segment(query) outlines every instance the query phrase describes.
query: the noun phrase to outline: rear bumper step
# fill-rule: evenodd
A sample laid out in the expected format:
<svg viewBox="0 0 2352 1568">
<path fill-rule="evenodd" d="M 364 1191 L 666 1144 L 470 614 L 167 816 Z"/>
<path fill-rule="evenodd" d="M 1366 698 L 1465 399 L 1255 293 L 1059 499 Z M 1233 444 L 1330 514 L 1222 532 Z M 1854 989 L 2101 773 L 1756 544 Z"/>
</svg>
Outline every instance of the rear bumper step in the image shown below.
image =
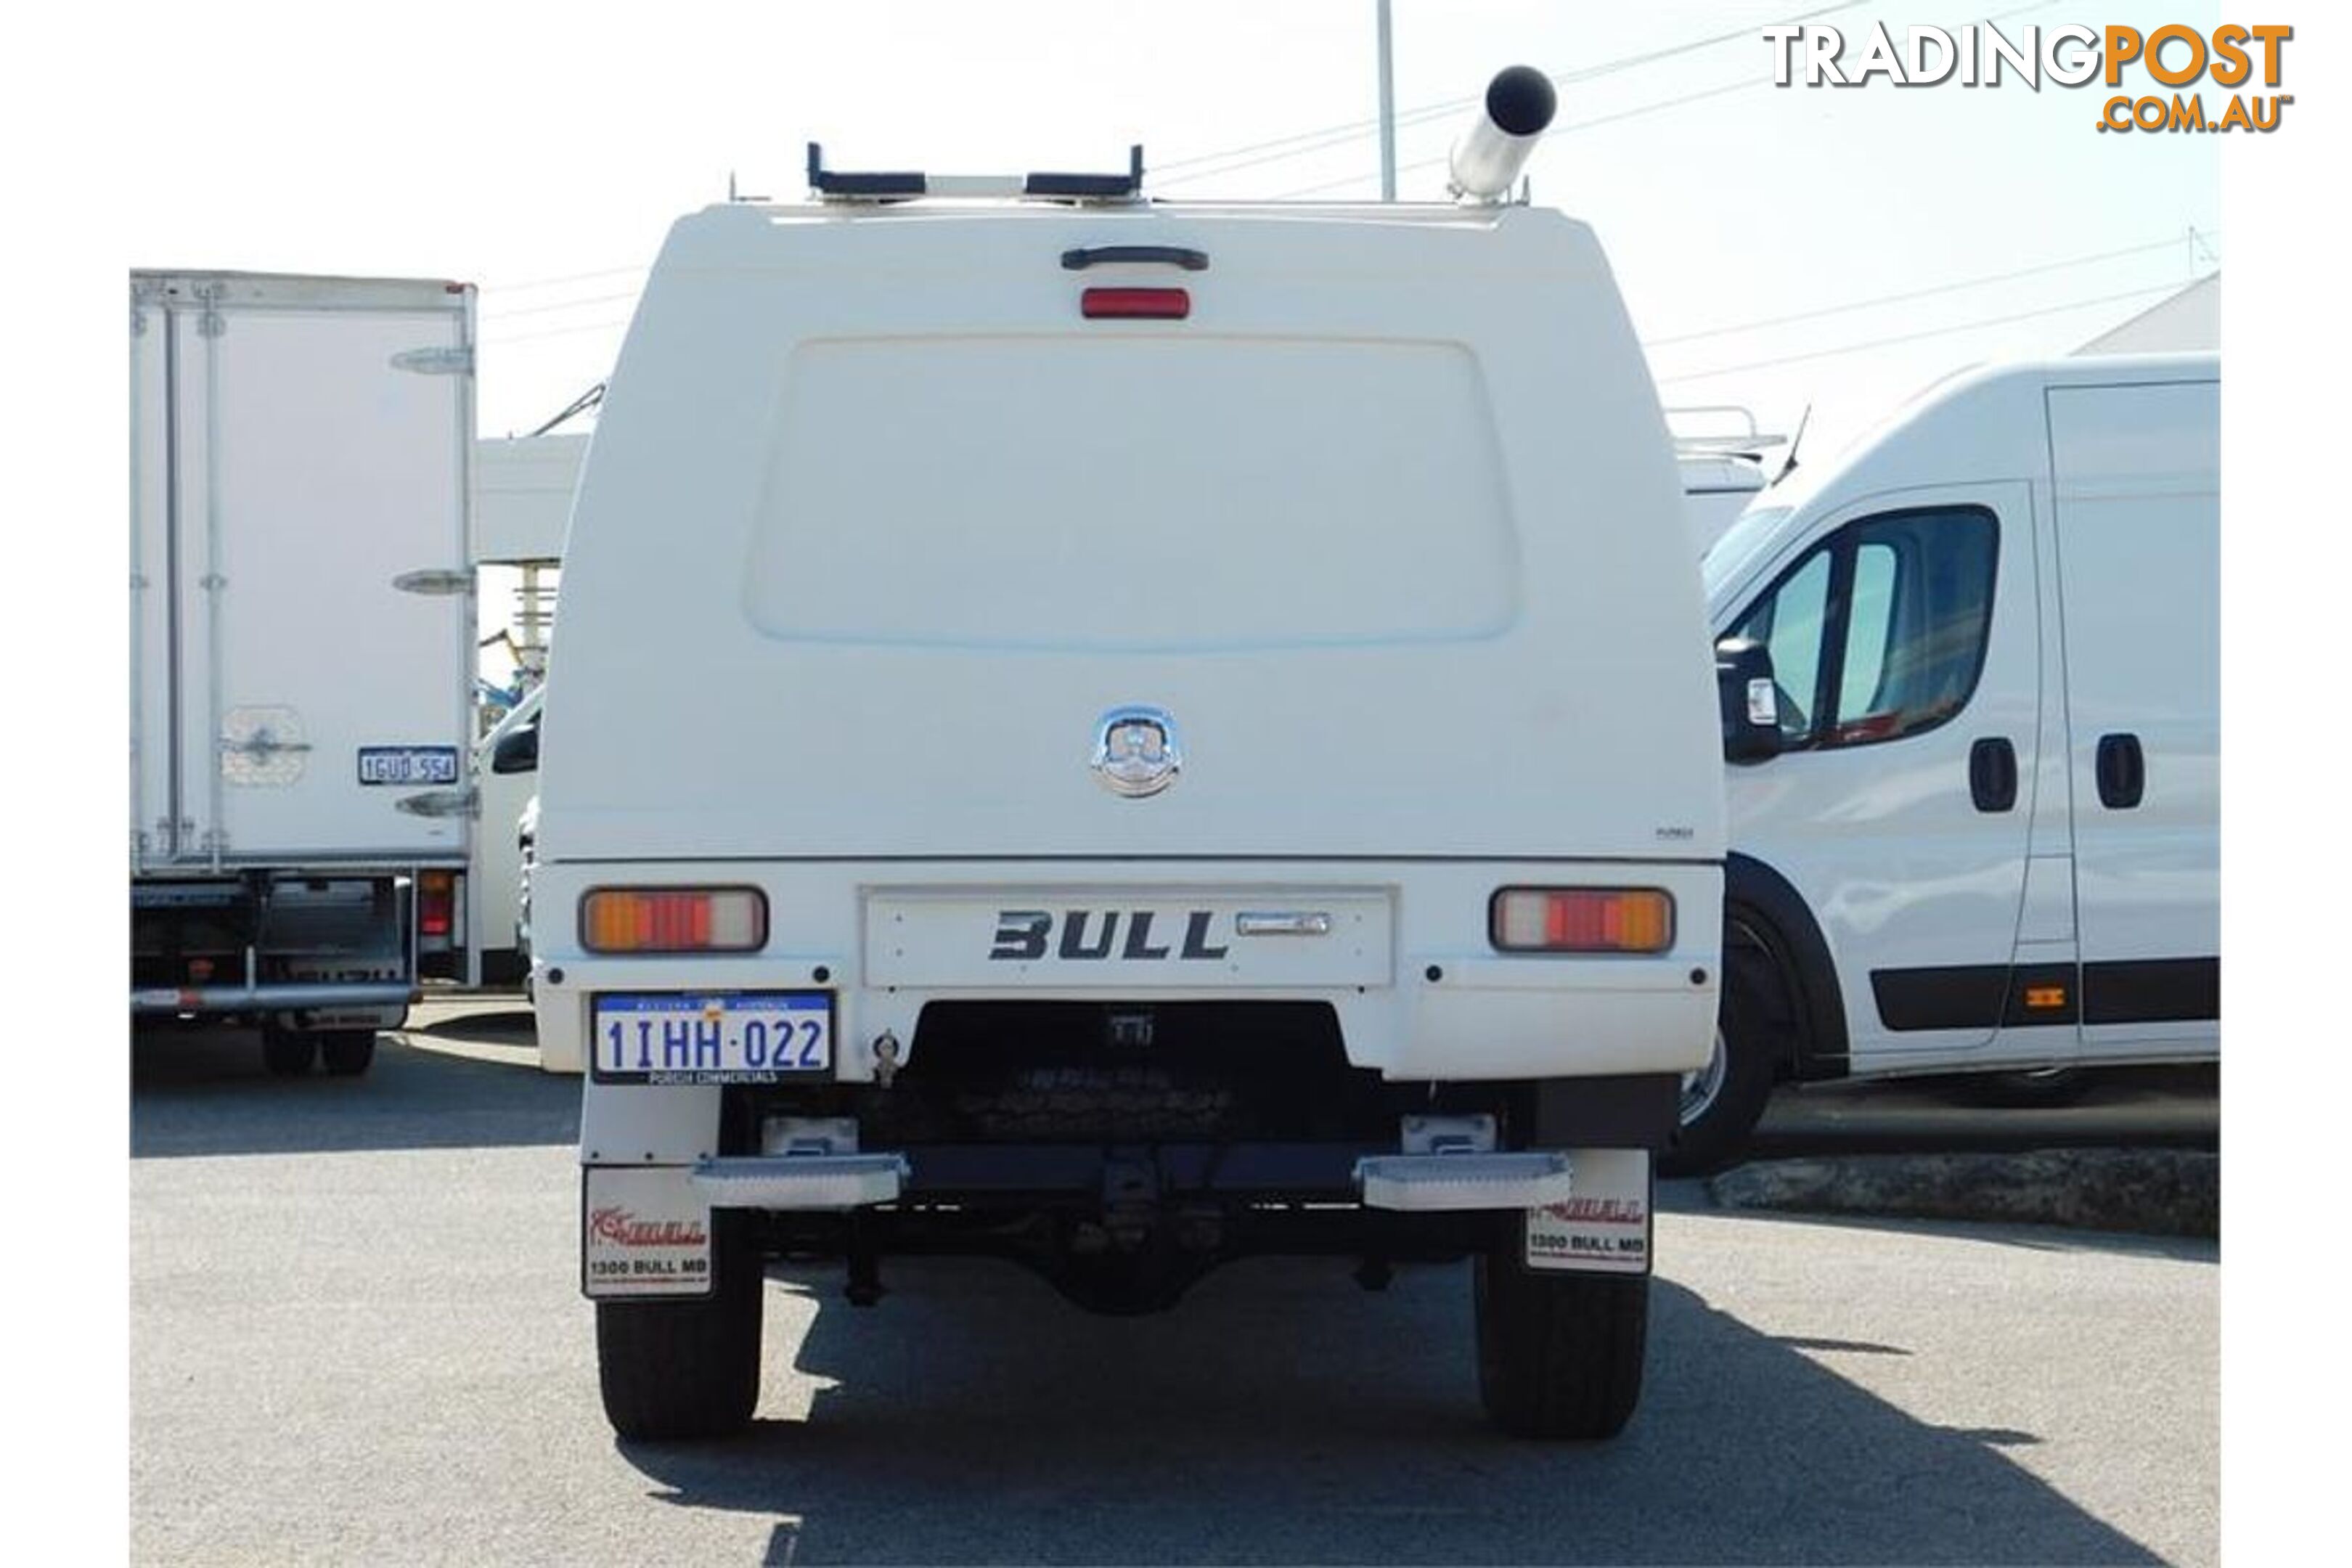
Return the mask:
<svg viewBox="0 0 2352 1568">
<path fill-rule="evenodd" d="M 911 1169 L 903 1154 L 876 1153 L 780 1156 L 704 1161 L 693 1168 L 689 1180 L 714 1207 L 794 1211 L 836 1211 L 897 1201 Z"/>
<path fill-rule="evenodd" d="M 1565 1201 L 1572 1194 L 1572 1168 L 1569 1155 L 1557 1152 L 1372 1155 L 1358 1162 L 1354 1173 L 1366 1207 L 1402 1211 L 1462 1211 L 1528 1209 Z"/>
</svg>

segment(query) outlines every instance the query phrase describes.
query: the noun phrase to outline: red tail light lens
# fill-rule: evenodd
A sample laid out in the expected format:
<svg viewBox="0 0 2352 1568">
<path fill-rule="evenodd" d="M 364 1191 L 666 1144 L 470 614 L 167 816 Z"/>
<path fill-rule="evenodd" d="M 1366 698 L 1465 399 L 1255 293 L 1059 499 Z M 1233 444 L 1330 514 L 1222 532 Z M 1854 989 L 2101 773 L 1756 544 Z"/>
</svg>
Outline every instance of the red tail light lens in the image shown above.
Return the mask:
<svg viewBox="0 0 2352 1568">
<path fill-rule="evenodd" d="M 765 944 L 765 898 L 756 888 L 724 889 L 607 889 L 592 891 L 582 900 L 580 920 L 581 942 L 589 952 L 603 953 L 636 953 L 756 951 Z"/>
<path fill-rule="evenodd" d="M 418 886 L 418 929 L 421 935 L 445 937 L 451 933 L 454 918 L 454 874 L 446 872 L 426 872 L 420 877 Z"/>
<path fill-rule="evenodd" d="M 1661 952 L 1671 947 L 1674 938 L 1674 906 L 1670 894 L 1655 889 L 1555 889 L 1520 888 L 1497 890 L 1490 904 L 1490 941 L 1499 951 L 1519 952 Z"/>
</svg>

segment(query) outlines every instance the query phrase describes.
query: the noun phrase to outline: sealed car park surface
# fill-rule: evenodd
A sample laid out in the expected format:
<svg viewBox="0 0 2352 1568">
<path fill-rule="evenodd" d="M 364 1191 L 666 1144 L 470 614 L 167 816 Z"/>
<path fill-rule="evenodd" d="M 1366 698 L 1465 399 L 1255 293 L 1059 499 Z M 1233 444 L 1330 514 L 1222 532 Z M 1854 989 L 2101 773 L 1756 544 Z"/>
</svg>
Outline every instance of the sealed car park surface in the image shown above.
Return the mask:
<svg viewBox="0 0 2352 1568">
<path fill-rule="evenodd" d="M 527 1034 L 388 1038 L 367 1080 L 268 1079 L 249 1041 L 161 1039 L 133 1048 L 131 1203 L 131 1552 L 137 1562 L 553 1563 L 908 1561 L 2207 1563 L 2218 1556 L 2218 1250 L 2210 1244 L 2014 1227 L 1806 1220 L 1710 1212 L 1696 1183 L 1664 1186 L 1648 1394 L 1623 1436 L 1605 1447 L 1520 1445 L 1488 1432 L 1471 1388 L 1464 1270 L 1403 1270 L 1384 1296 L 1358 1292 L 1341 1263 L 1243 1263 L 1160 1318 L 1091 1319 L 1011 1266 L 943 1261 L 889 1268 L 890 1297 L 870 1312 L 840 1301 L 838 1273 L 772 1276 L 760 1420 L 740 1444 L 617 1446 L 597 1410 L 591 1310 L 576 1293 L 576 1080 L 524 1068 Z"/>
</svg>

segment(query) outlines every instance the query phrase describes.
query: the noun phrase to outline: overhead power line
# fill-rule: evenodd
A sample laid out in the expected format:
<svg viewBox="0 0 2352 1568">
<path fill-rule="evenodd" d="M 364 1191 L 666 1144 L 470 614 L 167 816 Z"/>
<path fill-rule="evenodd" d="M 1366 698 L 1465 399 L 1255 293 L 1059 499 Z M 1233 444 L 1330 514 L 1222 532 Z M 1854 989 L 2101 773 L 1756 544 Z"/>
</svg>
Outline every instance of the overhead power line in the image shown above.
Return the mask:
<svg viewBox="0 0 2352 1568">
<path fill-rule="evenodd" d="M 1677 107 L 1749 88 L 1771 85 L 1770 76 L 1760 73 L 1756 76 L 1622 110 L 1551 128 L 1548 135 L 1557 136 Z M 1277 193 L 1272 199 L 1280 200 L 1321 194 L 1357 184 L 1376 177 L 1372 174 L 1360 174 Z M 1979 19 L 1982 24 L 1996 23 L 2053 5 L 2057 0 L 2035 0 Z M 1448 158 L 1440 155 L 1400 166 L 1399 174 L 1443 166 Z M 1475 102 L 1476 99 L 1464 99 L 1450 106 L 1435 106 L 1417 116 L 1423 120 L 1444 109 Z M 1761 37 L 1760 26 L 1728 35 L 1725 37 Z M 1258 159 L 1215 172 L 1223 173 L 1276 159 Z M 1601 67 L 1583 74 L 1583 78 L 1606 74 L 1614 67 Z M 1555 77 L 1555 83 L 1565 84 L 1580 78 Z M 1338 145 L 1345 137 L 1326 144 Z"/>
<path fill-rule="evenodd" d="M 2074 310 L 2143 298 L 2153 294 L 2179 292 L 2181 284 L 2167 283 L 2009 314 L 1975 320 L 1811 352 L 1749 362 L 1703 372 L 1687 373 L 1656 378 L 1660 385 L 1706 379 L 1832 357 L 2068 312 Z"/>
<path fill-rule="evenodd" d="M 490 321 L 502 321 L 518 317 L 549 313 L 634 300 L 638 297 L 636 290 L 594 296 L 575 300 L 509 309 L 500 309 L 485 311 Z"/>
<path fill-rule="evenodd" d="M 598 331 L 619 331 L 627 325 L 626 317 L 609 321 L 544 329 L 522 333 L 503 335 L 494 332 L 485 332 L 483 342 L 488 346 L 501 346 L 543 339 Z"/>
<path fill-rule="evenodd" d="M 2149 253 L 2183 245 L 2185 237 L 2175 236 L 2160 240 L 2011 270 L 1746 322 L 1708 328 L 1695 331 L 1644 341 L 1644 349 L 1654 350 L 1707 339 L 1792 324 L 1888 304 L 1911 301 L 1940 295 Z M 2199 239 L 2214 237 L 2199 231 L 2190 231 Z"/>
<path fill-rule="evenodd" d="M 648 266 L 618 268 L 514 283 L 503 283 L 482 286 L 482 292 L 507 295 L 575 283 L 635 274 L 642 274 L 649 270 Z"/>
<path fill-rule="evenodd" d="M 1303 155 L 1342 144 L 1379 126 L 1378 119 L 1360 120 L 1174 161 L 1153 172 L 1150 182 L 1155 187 L 1183 184 Z M 1549 74 L 1555 86 L 1573 85 L 1727 43 L 1761 37 L 1760 27 L 1749 27 L 1717 34 L 1569 71 Z M 1416 106 L 1393 117 L 1399 126 L 1415 125 L 1454 113 L 1481 100 L 1480 93 Z M 1844 0 L 1799 14 L 1781 25 L 1795 25 L 1860 6 L 1871 0 Z M 1178 169 L 1196 172 L 1170 175 Z M 1220 167 L 1200 168 L 1213 163 Z"/>
</svg>

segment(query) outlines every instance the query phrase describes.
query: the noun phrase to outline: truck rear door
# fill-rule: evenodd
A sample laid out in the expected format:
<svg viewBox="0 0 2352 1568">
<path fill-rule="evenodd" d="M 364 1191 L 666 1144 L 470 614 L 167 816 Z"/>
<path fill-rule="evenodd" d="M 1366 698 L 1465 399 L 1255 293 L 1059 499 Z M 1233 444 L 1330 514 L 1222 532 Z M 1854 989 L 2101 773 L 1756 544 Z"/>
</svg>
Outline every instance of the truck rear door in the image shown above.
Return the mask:
<svg viewBox="0 0 2352 1568">
<path fill-rule="evenodd" d="M 475 612 L 466 535 L 472 411 L 472 292 L 462 284 L 213 275 L 134 279 L 134 756 L 145 865 L 463 861 Z"/>
<path fill-rule="evenodd" d="M 2056 387 L 2048 393 L 2063 604 L 2075 881 L 2083 978 L 2083 1038 L 2085 1056 L 2143 1054 L 2149 1047 L 2210 1037 L 2219 1016 L 2218 383 L 2206 381 L 2126 386 Z"/>
</svg>

